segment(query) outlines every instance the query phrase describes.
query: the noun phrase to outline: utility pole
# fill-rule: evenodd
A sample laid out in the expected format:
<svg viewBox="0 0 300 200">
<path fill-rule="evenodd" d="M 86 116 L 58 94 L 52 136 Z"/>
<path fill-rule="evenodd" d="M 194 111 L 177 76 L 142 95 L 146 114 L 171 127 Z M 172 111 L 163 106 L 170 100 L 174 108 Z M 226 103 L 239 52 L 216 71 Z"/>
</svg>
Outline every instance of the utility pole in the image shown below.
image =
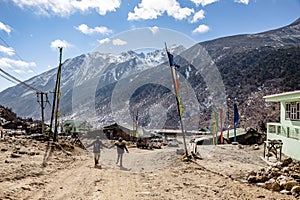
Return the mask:
<svg viewBox="0 0 300 200">
<path fill-rule="evenodd" d="M 53 141 L 57 141 L 57 122 L 59 106 L 60 94 L 60 80 L 61 74 L 62 56 L 62 47 L 60 47 L 59 50 L 60 54 L 59 65 L 57 75 L 56 83 L 54 91 L 53 101 L 52 108 L 51 118 L 50 125 L 50 131 L 52 131 L 54 116 L 55 113 L 54 133 L 53 134 Z"/>
<path fill-rule="evenodd" d="M 54 136 L 53 140 L 56 141 L 57 141 L 57 137 L 58 133 L 57 129 L 58 127 L 59 108 L 60 98 L 60 85 L 61 73 L 62 57 L 62 47 L 59 48 L 60 53 L 59 68 L 58 67 L 57 80 L 57 100 L 56 105 L 57 103 L 56 108 L 55 122 L 54 131 Z"/>
<path fill-rule="evenodd" d="M 41 107 L 42 123 L 42 135 L 44 132 L 44 128 L 45 130 L 44 123 L 44 114 L 45 104 L 43 104 L 48 102 L 48 94 L 40 91 L 41 92 L 37 92 L 37 101 L 40 105 Z M 44 94 L 46 98 L 46 102 L 44 99 Z"/>
<path fill-rule="evenodd" d="M 135 116 L 134 111 L 131 112 L 132 116 L 132 131 L 130 135 L 131 137 L 132 142 L 134 139 L 133 140 L 134 136 L 134 132 L 135 128 L 134 129 L 135 125 Z"/>
<path fill-rule="evenodd" d="M 139 114 L 138 116 L 138 111 L 137 111 L 135 116 L 136 130 L 136 138 L 140 137 L 139 136 L 139 134 L 138 129 L 139 125 L 138 122 L 139 124 L 138 120 Z"/>
</svg>

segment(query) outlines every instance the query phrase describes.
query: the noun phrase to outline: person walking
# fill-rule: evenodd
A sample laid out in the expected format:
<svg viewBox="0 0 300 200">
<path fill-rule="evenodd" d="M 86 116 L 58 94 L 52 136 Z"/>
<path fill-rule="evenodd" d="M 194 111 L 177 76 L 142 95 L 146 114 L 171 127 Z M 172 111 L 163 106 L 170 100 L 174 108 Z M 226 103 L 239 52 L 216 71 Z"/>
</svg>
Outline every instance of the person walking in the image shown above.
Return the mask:
<svg viewBox="0 0 300 200">
<path fill-rule="evenodd" d="M 102 147 L 109 148 L 109 147 L 102 143 L 103 142 L 98 139 L 101 137 L 97 136 L 95 141 L 94 141 L 90 144 L 85 147 L 87 148 L 91 146 L 93 146 L 93 149 L 94 157 L 95 166 L 96 168 L 99 163 L 100 155 L 100 150 Z"/>
<path fill-rule="evenodd" d="M 120 137 L 117 142 L 114 143 L 115 146 L 117 146 L 117 160 L 116 164 L 120 163 L 120 167 L 123 167 L 122 162 L 123 155 L 126 149 L 127 154 L 128 153 L 129 153 L 128 149 L 127 149 L 125 141 L 123 141 L 121 137 Z"/>
</svg>

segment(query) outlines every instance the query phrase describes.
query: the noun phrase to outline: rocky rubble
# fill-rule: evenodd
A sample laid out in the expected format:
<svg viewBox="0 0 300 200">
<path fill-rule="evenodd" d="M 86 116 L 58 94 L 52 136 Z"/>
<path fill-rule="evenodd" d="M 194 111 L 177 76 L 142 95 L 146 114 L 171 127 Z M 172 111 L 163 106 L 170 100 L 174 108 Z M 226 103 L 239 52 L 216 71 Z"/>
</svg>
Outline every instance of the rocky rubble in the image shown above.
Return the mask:
<svg viewBox="0 0 300 200">
<path fill-rule="evenodd" d="M 295 161 L 291 158 L 287 158 L 280 162 L 279 162 L 267 168 L 262 168 L 257 171 L 250 171 L 246 177 L 248 182 L 264 188 L 270 190 L 279 192 L 284 194 L 293 195 L 297 197 L 300 197 L 300 161 Z"/>
<path fill-rule="evenodd" d="M 7 181 L 15 180 L 19 180 L 28 177 L 34 177 L 53 172 L 60 168 L 64 168 L 74 162 L 74 160 L 79 153 L 80 149 L 68 143 L 62 142 L 57 143 L 42 141 L 38 141 L 26 136 L 21 136 L 15 137 L 5 136 L 5 138 L 0 140 L 0 182 Z"/>
</svg>

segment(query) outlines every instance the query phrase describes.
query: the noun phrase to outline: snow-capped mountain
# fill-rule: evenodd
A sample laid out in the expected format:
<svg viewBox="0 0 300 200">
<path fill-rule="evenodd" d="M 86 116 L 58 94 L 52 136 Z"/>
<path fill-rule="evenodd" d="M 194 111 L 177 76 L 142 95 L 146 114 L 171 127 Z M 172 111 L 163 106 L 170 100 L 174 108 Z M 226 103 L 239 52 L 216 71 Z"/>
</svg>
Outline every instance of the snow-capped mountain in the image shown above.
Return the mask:
<svg viewBox="0 0 300 200">
<path fill-rule="evenodd" d="M 124 52 L 118 55 L 110 54 L 105 54 L 97 52 L 93 52 L 76 57 L 65 61 L 62 66 L 61 81 L 61 97 L 60 112 L 61 116 L 70 116 L 74 117 L 78 115 L 72 111 L 77 108 L 79 109 L 78 114 L 87 114 L 82 112 L 92 108 L 89 106 L 95 107 L 95 103 L 97 103 L 97 98 L 102 98 L 100 94 L 96 91 L 106 86 L 110 87 L 121 79 L 130 75 L 131 74 L 135 74 L 168 62 L 165 50 L 156 50 L 146 53 L 137 53 L 133 51 Z M 35 91 L 30 90 L 19 85 L 18 85 L 1 92 L 1 104 L 11 108 L 17 112 L 19 116 L 31 118 L 40 118 L 41 114 L 40 106 L 37 102 Z M 46 104 L 46 108 L 45 115 L 46 119 L 50 118 L 52 99 L 57 73 L 57 69 L 53 69 L 44 73 L 34 77 L 26 81 L 27 84 L 44 92 L 48 92 L 49 104 Z M 177 53 L 184 50 L 184 46 L 174 46 L 169 48 L 170 50 Z M 84 103 L 87 107 L 83 108 Z"/>
<path fill-rule="evenodd" d="M 226 101 L 227 97 L 233 98 L 237 97 L 241 107 L 248 102 L 248 97 L 263 95 L 288 89 L 297 89 L 297 82 L 292 82 L 287 75 L 294 76 L 299 72 L 291 72 L 293 68 L 299 67 L 297 63 L 300 45 L 300 18 L 290 25 L 274 30 L 261 33 L 232 36 L 199 43 L 188 49 L 178 46 L 170 47 L 170 52 L 177 55 L 174 61 L 181 66 L 178 70 L 180 77 L 181 91 L 185 110 L 184 114 L 185 124 L 191 129 L 207 125 L 217 107 L 224 109 L 225 114 L 227 110 Z M 130 123 L 137 112 L 140 125 L 153 128 L 170 127 L 178 127 L 178 117 L 172 79 L 165 50 L 156 50 L 145 53 L 130 51 L 115 55 L 96 52 L 87 53 L 65 61 L 62 67 L 60 114 L 61 118 L 76 118 L 89 121 L 95 126 L 102 126 L 113 122 Z M 13 109 L 19 116 L 24 117 L 40 118 L 41 109 L 37 101 L 35 92 L 17 85 L 0 93 L 0 104 Z M 52 94 L 55 84 L 57 69 L 53 69 L 27 80 L 26 83 L 42 91 L 48 92 L 49 102 L 52 103 Z M 51 105 L 47 103 L 45 113 L 46 119 L 50 119 Z M 263 113 L 263 109 L 253 110 L 257 114 Z M 245 113 L 252 115 L 244 106 Z"/>
</svg>

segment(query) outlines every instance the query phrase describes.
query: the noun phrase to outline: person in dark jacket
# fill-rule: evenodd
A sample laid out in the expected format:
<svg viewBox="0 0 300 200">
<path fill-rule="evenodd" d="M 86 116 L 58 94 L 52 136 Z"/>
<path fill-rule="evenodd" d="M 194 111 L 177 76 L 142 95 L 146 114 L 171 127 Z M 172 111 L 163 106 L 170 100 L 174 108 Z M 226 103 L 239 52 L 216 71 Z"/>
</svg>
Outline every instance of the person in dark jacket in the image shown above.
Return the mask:
<svg viewBox="0 0 300 200">
<path fill-rule="evenodd" d="M 95 168 L 99 163 L 100 153 L 100 149 L 103 147 L 108 148 L 110 147 L 108 147 L 99 140 L 99 136 L 97 136 L 95 141 L 94 141 L 90 144 L 85 147 L 87 148 L 91 146 L 93 146 L 93 150 L 94 156 Z"/>
<path fill-rule="evenodd" d="M 117 142 L 116 141 L 114 145 L 117 146 L 117 160 L 116 164 L 118 164 L 120 161 L 120 167 L 123 167 L 122 162 L 122 158 L 125 151 L 125 149 L 127 153 L 129 153 L 128 149 L 127 149 L 125 141 L 122 140 L 122 138 L 119 138 Z"/>
</svg>

